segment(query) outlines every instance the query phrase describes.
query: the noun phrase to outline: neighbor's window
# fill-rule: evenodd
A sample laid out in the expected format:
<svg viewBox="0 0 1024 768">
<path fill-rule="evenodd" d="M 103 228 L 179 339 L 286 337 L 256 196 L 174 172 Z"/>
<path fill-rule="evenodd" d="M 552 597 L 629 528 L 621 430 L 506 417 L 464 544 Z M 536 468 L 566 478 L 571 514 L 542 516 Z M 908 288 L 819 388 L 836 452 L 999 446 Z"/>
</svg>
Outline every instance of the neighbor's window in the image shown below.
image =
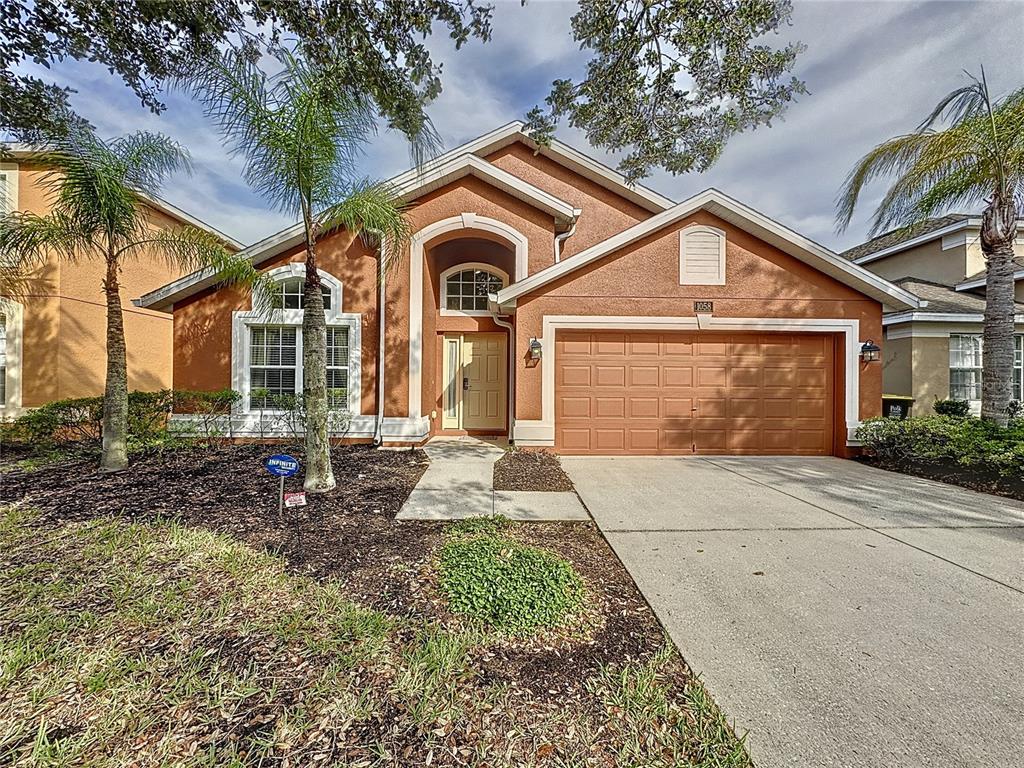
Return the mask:
<svg viewBox="0 0 1024 768">
<path fill-rule="evenodd" d="M 480 268 L 474 268 L 452 273 L 445 278 L 443 303 L 444 309 L 463 311 L 486 311 L 488 307 L 488 294 L 500 291 L 504 286 L 504 279 L 497 274 Z"/>
<path fill-rule="evenodd" d="M 304 278 L 298 277 L 284 280 L 280 282 L 277 294 L 277 306 L 284 309 L 304 309 Z M 323 296 L 324 310 L 331 310 L 331 289 L 323 283 L 320 288 Z"/>
<path fill-rule="evenodd" d="M 334 408 L 345 408 L 348 403 L 348 377 L 350 353 L 348 327 L 327 327 L 327 384 L 330 406 Z"/>
<path fill-rule="evenodd" d="M 268 391 L 268 397 L 250 397 L 250 407 L 265 408 L 271 405 L 275 397 L 283 395 L 293 395 L 297 392 L 299 359 L 297 339 L 297 327 L 280 327 L 260 326 L 250 328 L 250 385 L 252 390 L 263 389 Z"/>
<path fill-rule="evenodd" d="M 6 351 L 7 347 L 6 338 L 6 317 L 0 313 L 0 406 L 6 405 Z"/>
<path fill-rule="evenodd" d="M 980 401 L 982 396 L 983 337 L 979 334 L 951 334 L 950 339 L 950 395 L 951 399 Z M 1015 347 L 1012 398 L 1019 401 L 1024 400 L 1024 335 L 1017 335 L 1015 339 Z"/>
</svg>

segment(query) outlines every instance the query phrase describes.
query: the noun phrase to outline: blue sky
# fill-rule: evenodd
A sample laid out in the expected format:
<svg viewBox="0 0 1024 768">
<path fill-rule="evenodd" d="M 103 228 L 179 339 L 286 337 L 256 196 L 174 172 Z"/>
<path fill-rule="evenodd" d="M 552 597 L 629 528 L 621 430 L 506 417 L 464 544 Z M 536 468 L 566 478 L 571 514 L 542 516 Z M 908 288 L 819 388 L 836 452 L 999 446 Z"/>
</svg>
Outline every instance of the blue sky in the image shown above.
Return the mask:
<svg viewBox="0 0 1024 768">
<path fill-rule="evenodd" d="M 658 172 L 645 183 L 677 201 L 712 185 L 837 251 L 865 239 L 870 211 L 883 189 L 875 187 L 848 231 L 840 236 L 834 232 L 834 197 L 847 171 L 870 147 L 891 136 L 911 130 L 943 95 L 964 82 L 963 69 L 977 70 L 982 63 L 997 94 L 1024 84 L 1024 2 L 864 2 L 845 0 L 837 2 L 796 2 L 792 25 L 781 31 L 778 42 L 800 40 L 808 47 L 795 69 L 811 91 L 790 108 L 783 120 L 731 140 L 718 164 L 707 173 L 674 177 Z M 444 93 L 429 109 L 447 149 L 523 115 L 547 94 L 552 79 L 580 74 L 586 60 L 571 38 L 569 26 L 573 3 L 532 1 L 524 8 L 517 0 L 496 3 L 493 39 L 488 44 L 470 43 L 457 53 L 442 35 L 430 43 L 444 67 Z M 164 189 L 164 198 L 248 244 L 293 223 L 290 218 L 270 209 L 244 185 L 238 161 L 228 158 L 217 134 L 197 105 L 179 93 L 166 95 L 167 110 L 157 117 L 141 107 L 131 92 L 99 66 L 67 61 L 42 74 L 77 89 L 72 103 L 107 136 L 144 128 L 169 134 L 190 149 L 194 175 L 177 177 Z M 363 162 L 365 174 L 383 178 L 405 169 L 409 160 L 400 137 L 384 132 L 369 148 Z M 589 147 L 582 136 L 562 126 L 559 138 L 614 166 L 615 160 Z"/>
</svg>

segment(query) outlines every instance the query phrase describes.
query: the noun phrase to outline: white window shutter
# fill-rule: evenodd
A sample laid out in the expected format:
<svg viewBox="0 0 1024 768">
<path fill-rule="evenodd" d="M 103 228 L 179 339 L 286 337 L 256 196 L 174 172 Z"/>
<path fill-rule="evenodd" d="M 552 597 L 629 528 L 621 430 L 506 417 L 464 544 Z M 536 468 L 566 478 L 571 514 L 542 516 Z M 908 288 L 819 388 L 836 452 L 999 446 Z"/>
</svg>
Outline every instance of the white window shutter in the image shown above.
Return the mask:
<svg viewBox="0 0 1024 768">
<path fill-rule="evenodd" d="M 725 252 L 726 238 L 724 232 L 715 228 L 704 226 L 690 226 L 680 232 L 680 285 L 725 285 Z"/>
</svg>

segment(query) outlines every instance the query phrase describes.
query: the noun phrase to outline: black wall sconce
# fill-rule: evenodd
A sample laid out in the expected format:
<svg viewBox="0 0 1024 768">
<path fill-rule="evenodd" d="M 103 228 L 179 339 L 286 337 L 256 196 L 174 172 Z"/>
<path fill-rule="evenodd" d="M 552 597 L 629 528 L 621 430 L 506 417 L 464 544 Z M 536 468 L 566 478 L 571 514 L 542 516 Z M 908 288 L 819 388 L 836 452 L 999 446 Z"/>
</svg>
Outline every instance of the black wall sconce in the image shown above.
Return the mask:
<svg viewBox="0 0 1024 768">
<path fill-rule="evenodd" d="M 541 360 L 543 349 L 540 340 L 534 337 L 530 339 L 529 346 L 529 358 L 532 360 Z"/>
<path fill-rule="evenodd" d="M 872 341 L 874 340 L 868 339 L 862 346 L 860 352 L 860 356 L 863 362 L 867 363 L 880 361 L 880 356 L 881 348 Z"/>
</svg>

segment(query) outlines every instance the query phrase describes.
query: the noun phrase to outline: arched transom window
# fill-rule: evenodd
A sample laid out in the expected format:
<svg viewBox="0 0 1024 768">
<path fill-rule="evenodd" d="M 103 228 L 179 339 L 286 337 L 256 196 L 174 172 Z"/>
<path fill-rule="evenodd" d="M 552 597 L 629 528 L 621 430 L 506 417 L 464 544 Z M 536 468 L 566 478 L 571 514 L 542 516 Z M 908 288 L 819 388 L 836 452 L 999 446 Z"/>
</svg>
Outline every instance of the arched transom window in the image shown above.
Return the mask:
<svg viewBox="0 0 1024 768">
<path fill-rule="evenodd" d="M 458 312 L 486 313 L 488 308 L 488 294 L 497 292 L 506 286 L 507 278 L 500 270 L 483 264 L 463 264 L 446 271 L 443 276 L 442 291 L 442 310 Z"/>
<path fill-rule="evenodd" d="M 292 277 L 280 281 L 276 292 L 275 307 L 285 309 L 304 309 L 304 277 Z M 325 310 L 332 310 L 332 289 L 325 283 L 321 283 L 321 290 Z"/>
</svg>

